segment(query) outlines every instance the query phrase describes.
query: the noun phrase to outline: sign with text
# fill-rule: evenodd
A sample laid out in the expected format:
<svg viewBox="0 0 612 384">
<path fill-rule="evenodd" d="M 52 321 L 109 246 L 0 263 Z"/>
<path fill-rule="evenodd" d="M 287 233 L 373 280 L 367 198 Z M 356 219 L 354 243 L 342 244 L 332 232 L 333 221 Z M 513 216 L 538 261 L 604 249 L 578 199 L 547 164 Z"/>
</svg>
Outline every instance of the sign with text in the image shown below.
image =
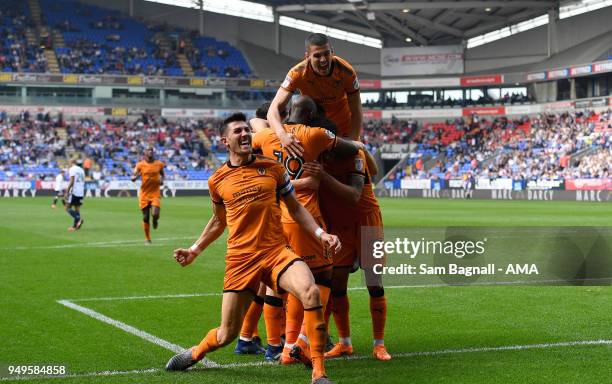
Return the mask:
<svg viewBox="0 0 612 384">
<path fill-rule="evenodd" d="M 463 73 L 464 69 L 464 50 L 462 46 L 458 45 L 450 46 L 415 47 L 399 48 L 383 48 L 381 51 L 381 76 L 420 75 L 449 74 L 456 74 Z"/>
</svg>

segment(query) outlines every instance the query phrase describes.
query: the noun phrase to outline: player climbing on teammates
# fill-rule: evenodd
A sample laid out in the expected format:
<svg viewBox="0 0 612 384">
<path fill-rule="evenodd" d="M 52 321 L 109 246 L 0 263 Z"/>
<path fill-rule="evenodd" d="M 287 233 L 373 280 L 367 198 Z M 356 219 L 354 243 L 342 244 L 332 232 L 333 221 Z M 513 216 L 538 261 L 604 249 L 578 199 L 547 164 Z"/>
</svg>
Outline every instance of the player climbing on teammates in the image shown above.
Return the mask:
<svg viewBox="0 0 612 384">
<path fill-rule="evenodd" d="M 298 89 L 302 95 L 309 96 L 324 109 L 327 117 L 337 125 L 337 136 L 358 140 L 360 135 L 362 123 L 362 114 L 359 84 L 355 70 L 347 61 L 335 55 L 330 40 L 325 34 L 315 33 L 308 36 L 305 41 L 305 59 L 290 70 L 271 103 L 267 116 L 268 123 L 278 136 L 281 142 L 291 155 L 301 155 L 304 149 L 299 142 L 291 133 L 287 133 L 283 128 L 280 113 L 285 108 L 293 93 Z"/>
</svg>

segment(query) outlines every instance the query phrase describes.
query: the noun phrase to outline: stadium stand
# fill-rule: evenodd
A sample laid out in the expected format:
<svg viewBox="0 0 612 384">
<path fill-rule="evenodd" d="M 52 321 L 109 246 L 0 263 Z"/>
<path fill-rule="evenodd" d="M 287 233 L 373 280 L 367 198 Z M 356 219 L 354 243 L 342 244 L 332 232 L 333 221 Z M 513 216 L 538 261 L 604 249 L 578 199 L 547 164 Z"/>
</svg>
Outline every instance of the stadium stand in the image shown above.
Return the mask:
<svg viewBox="0 0 612 384">
<path fill-rule="evenodd" d="M 412 142 L 416 147 L 405 168 L 392 175 L 392 179 L 401 178 L 423 178 L 446 179 L 463 177 L 467 174 L 488 178 L 506 177 L 523 180 L 556 179 L 569 177 L 592 178 L 605 178 L 610 176 L 610 166 L 612 159 L 610 148 L 612 128 L 611 111 L 600 113 L 569 113 L 541 115 L 530 119 L 526 117 L 516 120 L 503 117 L 491 120 L 474 118 L 449 122 L 424 125 L 414 136 Z"/>
<path fill-rule="evenodd" d="M 251 70 L 242 53 L 228 43 L 208 37 L 191 38 L 192 34 L 183 31 L 175 32 L 169 31 L 167 26 L 148 25 L 135 19 L 124 16 L 116 11 L 112 11 L 70 0 L 40 0 L 44 17 L 49 26 L 61 32 L 65 46 L 54 47 L 61 73 L 153 75 L 178 76 L 190 75 L 218 77 L 247 77 L 251 75 Z M 183 55 L 187 56 L 193 68 L 180 60 Z"/>
<path fill-rule="evenodd" d="M 25 2 L 16 0 L 1 0 L 0 5 L 0 65 L 3 72 L 47 72 L 48 63 L 42 49 L 36 43 L 35 39 L 32 43 L 28 41 L 28 29 L 33 28 L 33 22 L 30 16 L 29 10 Z"/>
<path fill-rule="evenodd" d="M 167 164 L 166 173 L 167 179 L 182 180 L 207 180 L 216 165 L 214 157 L 209 156 L 209 150 L 217 150 L 218 139 L 212 134 L 215 121 L 182 120 L 174 122 L 168 122 L 161 118 L 144 116 L 136 121 L 108 120 L 98 122 L 88 118 L 74 119 L 65 121 L 51 118 L 48 114 L 32 116 L 26 111 L 13 119 L 2 113 L 0 127 L 0 181 L 13 180 L 50 180 L 66 165 L 69 158 L 77 157 L 89 159 L 91 163 L 88 175 L 94 180 L 128 180 L 135 164 L 141 158 L 143 149 L 148 145 L 154 145 L 159 159 Z M 202 134 L 209 135 L 214 143 L 210 148 L 206 147 L 201 139 Z"/>
</svg>

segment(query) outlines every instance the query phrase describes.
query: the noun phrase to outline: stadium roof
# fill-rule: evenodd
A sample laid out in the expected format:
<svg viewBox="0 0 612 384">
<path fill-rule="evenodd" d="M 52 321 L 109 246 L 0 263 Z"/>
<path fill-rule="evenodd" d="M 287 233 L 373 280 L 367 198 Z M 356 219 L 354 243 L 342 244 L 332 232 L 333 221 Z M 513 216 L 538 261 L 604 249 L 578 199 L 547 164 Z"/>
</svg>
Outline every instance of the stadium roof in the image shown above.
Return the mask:
<svg viewBox="0 0 612 384">
<path fill-rule="evenodd" d="M 280 25 L 312 32 L 323 32 L 334 38 L 378 48 L 389 47 L 464 44 L 470 48 L 490 42 L 549 23 L 549 11 L 555 12 L 557 18 L 563 19 L 612 5 L 612 0 L 401 0 L 273 0 L 144 0 L 195 9 L 201 6 L 203 10 L 253 19 L 265 22 L 273 22 L 276 10 Z"/>
<path fill-rule="evenodd" d="M 284 0 L 258 0 L 259 3 L 274 7 L 280 15 L 287 16 L 383 40 L 385 46 L 430 45 L 459 44 L 475 37 L 539 17 L 564 4 L 577 3 L 576 1 L 560 1 L 544 0 L 526 1 L 518 0 L 496 1 L 433 0 L 427 1 L 377 0 L 304 0 L 299 2 Z M 548 18 L 542 20 L 539 25 L 547 24 Z"/>
</svg>

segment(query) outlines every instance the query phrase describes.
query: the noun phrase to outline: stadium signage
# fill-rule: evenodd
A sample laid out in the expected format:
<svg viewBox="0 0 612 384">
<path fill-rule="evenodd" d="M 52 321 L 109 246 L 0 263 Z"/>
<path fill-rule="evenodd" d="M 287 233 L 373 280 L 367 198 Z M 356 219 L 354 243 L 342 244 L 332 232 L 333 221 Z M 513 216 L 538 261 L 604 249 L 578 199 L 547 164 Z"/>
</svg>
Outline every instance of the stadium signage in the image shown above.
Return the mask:
<svg viewBox="0 0 612 384">
<path fill-rule="evenodd" d="M 463 188 L 464 186 L 464 180 L 460 179 L 449 179 L 448 182 L 448 187 L 451 188 Z"/>
<path fill-rule="evenodd" d="M 386 89 L 411 88 L 418 88 L 441 87 L 453 87 L 460 86 L 460 77 L 447 77 L 445 78 L 439 78 L 417 79 L 404 79 L 382 80 L 381 83 L 381 88 Z"/>
<path fill-rule="evenodd" d="M 593 72 L 608 72 L 612 71 L 612 61 L 609 61 L 609 62 L 593 64 Z"/>
<path fill-rule="evenodd" d="M 422 118 L 447 118 L 462 117 L 462 109 L 457 108 L 455 109 L 424 109 L 420 110 L 418 109 L 396 110 L 382 110 L 382 119 L 390 119 L 394 117 L 399 119 Z"/>
<path fill-rule="evenodd" d="M 603 190 L 612 191 L 612 179 L 608 178 L 609 179 L 565 179 L 565 186 L 566 190 Z"/>
<path fill-rule="evenodd" d="M 401 188 L 404 189 L 430 189 L 431 187 L 431 183 L 430 179 L 402 179 L 401 182 Z"/>
<path fill-rule="evenodd" d="M 558 69 L 556 70 L 552 70 L 547 72 L 547 78 L 550 79 L 554 79 L 568 77 L 569 72 L 568 69 Z"/>
<path fill-rule="evenodd" d="M 376 197 L 409 198 L 440 199 L 463 199 L 468 198 L 491 200 L 517 200 L 540 201 L 563 201 L 608 202 L 612 201 L 612 191 L 580 191 L 544 190 L 524 191 L 502 190 L 479 190 L 467 191 L 460 189 L 455 189 L 437 190 L 433 189 L 427 190 L 375 189 Z"/>
<path fill-rule="evenodd" d="M 153 77 L 149 76 L 144 78 L 144 82 L 145 84 L 158 85 L 165 85 L 165 79 L 164 79 L 160 77 Z"/>
<path fill-rule="evenodd" d="M 480 86 L 484 85 L 503 84 L 503 75 L 490 75 L 488 76 L 479 76 L 461 77 L 460 81 L 460 85 L 463 87 Z"/>
<path fill-rule="evenodd" d="M 494 179 L 484 178 L 480 178 L 476 180 L 476 189 L 483 190 L 481 189 L 487 190 L 491 189 L 502 190 L 513 190 L 513 180 L 509 178 L 500 178 Z"/>
<path fill-rule="evenodd" d="M 363 89 L 377 89 L 381 88 L 381 80 L 376 80 L 360 79 L 359 84 L 360 82 L 360 88 Z"/>
<path fill-rule="evenodd" d="M 202 118 L 209 118 L 220 117 L 224 111 L 217 110 L 211 109 L 186 109 L 168 108 L 164 108 L 160 111 L 163 117 L 179 117 Z"/>
<path fill-rule="evenodd" d="M 530 200 L 535 200 L 550 201 L 554 200 L 554 192 L 551 190 L 527 190 L 527 199 Z"/>
<path fill-rule="evenodd" d="M 102 83 L 102 77 L 98 76 L 90 75 L 80 75 L 78 78 L 78 82 L 86 84 L 98 84 Z"/>
<path fill-rule="evenodd" d="M 408 74 L 415 75 L 449 74 L 456 73 L 463 73 L 464 67 L 464 48 L 460 45 L 453 45 L 449 46 L 414 47 L 398 48 L 385 48 L 381 49 L 381 72 L 382 76 L 400 76 Z"/>
<path fill-rule="evenodd" d="M 463 116 L 470 116 L 474 114 L 481 115 L 502 115 L 506 113 L 506 111 L 505 107 L 476 107 L 474 108 L 464 108 L 462 111 Z"/>
<path fill-rule="evenodd" d="M 381 153 L 381 159 L 386 160 L 398 160 L 402 158 L 405 154 L 400 152 L 384 152 L 386 153 Z"/>
<path fill-rule="evenodd" d="M 562 189 L 564 188 L 564 180 L 531 180 L 527 182 L 527 189 L 541 190 Z"/>
<path fill-rule="evenodd" d="M 382 111 L 380 110 L 364 110 L 362 116 L 363 114 L 363 118 L 370 119 L 381 119 L 382 117 Z"/>
<path fill-rule="evenodd" d="M 5 189 L 1 192 L 0 192 L 3 198 L 29 197 L 35 197 L 37 192 L 37 190 L 35 189 L 31 189 L 27 188 L 29 189 Z"/>
<path fill-rule="evenodd" d="M 571 76 L 575 76 L 583 74 L 590 74 L 592 71 L 592 66 L 590 65 L 586 65 L 584 66 L 574 67 L 570 68 L 570 74 Z"/>
<path fill-rule="evenodd" d="M 599 190 L 595 191 L 594 190 L 586 191 L 582 191 L 578 190 L 580 191 L 576 191 L 576 201 L 595 202 L 605 202 L 610 201 L 612 197 L 612 193 Z"/>
<path fill-rule="evenodd" d="M 538 72 L 536 73 L 531 73 L 527 74 L 527 81 L 541 81 L 546 80 L 546 72 Z"/>
</svg>

